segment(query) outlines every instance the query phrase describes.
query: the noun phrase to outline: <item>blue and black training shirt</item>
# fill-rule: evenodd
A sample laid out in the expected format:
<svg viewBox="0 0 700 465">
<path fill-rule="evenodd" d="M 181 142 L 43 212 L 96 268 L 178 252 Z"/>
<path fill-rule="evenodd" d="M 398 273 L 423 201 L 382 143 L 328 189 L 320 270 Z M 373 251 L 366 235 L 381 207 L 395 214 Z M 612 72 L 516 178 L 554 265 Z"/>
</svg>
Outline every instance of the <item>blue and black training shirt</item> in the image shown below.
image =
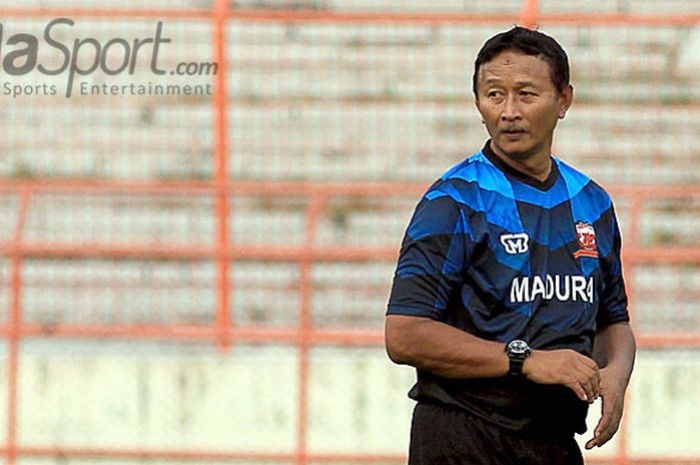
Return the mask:
<svg viewBox="0 0 700 465">
<path fill-rule="evenodd" d="M 387 313 L 432 318 L 484 339 L 506 343 L 514 339 L 524 339 L 534 349 L 550 350 L 568 348 L 591 357 L 596 329 L 618 322 L 628 321 L 627 302 L 620 259 L 621 237 L 610 197 L 602 188 L 586 176 L 554 157 L 548 180 L 539 181 L 515 170 L 498 158 L 488 143 L 481 151 L 452 168 L 433 184 L 418 204 L 405 234 L 390 296 Z M 418 369 L 418 380 L 409 395 L 416 400 L 443 402 L 464 409 L 507 428 L 534 434 L 568 434 L 584 432 L 587 403 L 581 401 L 567 387 L 537 385 L 526 380 L 506 377 L 485 379 L 448 379 Z"/>
</svg>

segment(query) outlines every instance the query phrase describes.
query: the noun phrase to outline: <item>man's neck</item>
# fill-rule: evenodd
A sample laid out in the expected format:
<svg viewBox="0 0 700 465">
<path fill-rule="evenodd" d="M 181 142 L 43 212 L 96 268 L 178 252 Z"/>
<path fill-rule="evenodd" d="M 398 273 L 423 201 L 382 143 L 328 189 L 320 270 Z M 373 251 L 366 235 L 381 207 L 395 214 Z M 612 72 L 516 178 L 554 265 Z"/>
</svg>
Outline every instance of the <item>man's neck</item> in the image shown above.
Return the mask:
<svg viewBox="0 0 700 465">
<path fill-rule="evenodd" d="M 506 164 L 514 169 L 540 181 L 546 181 L 551 172 L 552 166 L 550 154 L 551 148 L 546 148 L 540 152 L 522 159 L 512 158 L 506 155 L 491 141 L 490 146 L 494 153 Z"/>
</svg>

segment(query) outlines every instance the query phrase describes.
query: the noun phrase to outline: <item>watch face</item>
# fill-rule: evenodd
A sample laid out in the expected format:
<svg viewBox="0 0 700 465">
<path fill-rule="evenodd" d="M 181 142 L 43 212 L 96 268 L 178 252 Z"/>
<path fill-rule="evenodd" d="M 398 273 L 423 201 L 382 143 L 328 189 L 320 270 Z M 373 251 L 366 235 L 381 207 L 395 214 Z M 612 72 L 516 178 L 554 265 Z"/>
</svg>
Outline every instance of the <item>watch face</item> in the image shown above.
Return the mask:
<svg viewBox="0 0 700 465">
<path fill-rule="evenodd" d="M 529 353 L 530 349 L 527 343 L 521 340 L 513 340 L 508 345 L 509 352 L 516 354 L 522 354 Z"/>
</svg>

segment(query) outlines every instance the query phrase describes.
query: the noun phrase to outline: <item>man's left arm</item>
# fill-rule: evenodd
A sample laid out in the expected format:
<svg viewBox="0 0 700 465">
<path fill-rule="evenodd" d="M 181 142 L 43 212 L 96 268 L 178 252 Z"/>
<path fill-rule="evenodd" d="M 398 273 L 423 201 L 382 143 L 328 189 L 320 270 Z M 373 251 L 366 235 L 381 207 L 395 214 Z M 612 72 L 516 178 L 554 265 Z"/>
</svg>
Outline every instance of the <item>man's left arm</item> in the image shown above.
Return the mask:
<svg viewBox="0 0 700 465">
<path fill-rule="evenodd" d="M 593 356 L 600 368 L 600 395 L 602 399 L 602 416 L 594 431 L 594 437 L 586 443 L 586 449 L 591 449 L 596 446 L 600 447 L 611 439 L 618 429 L 623 412 L 625 392 L 628 385 L 634 364 L 636 349 L 636 344 L 633 332 L 627 322 L 617 322 L 601 329 L 596 333 L 594 352 Z"/>
</svg>

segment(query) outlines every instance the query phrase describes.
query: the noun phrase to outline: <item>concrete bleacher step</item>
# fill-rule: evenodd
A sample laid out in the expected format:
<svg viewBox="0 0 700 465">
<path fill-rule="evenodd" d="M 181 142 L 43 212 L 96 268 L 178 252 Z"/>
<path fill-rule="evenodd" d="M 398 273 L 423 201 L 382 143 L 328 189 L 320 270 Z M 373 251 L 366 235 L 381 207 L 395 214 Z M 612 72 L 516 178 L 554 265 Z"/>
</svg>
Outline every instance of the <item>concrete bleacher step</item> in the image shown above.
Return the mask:
<svg viewBox="0 0 700 465">
<path fill-rule="evenodd" d="M 427 4 L 418 0 L 410 0 L 399 3 L 389 0 L 243 0 L 239 0 L 232 4 L 235 9 L 279 10 L 283 9 L 338 12 L 368 12 L 415 13 L 491 13 L 519 15 L 523 6 L 522 0 L 503 0 L 499 2 L 486 2 L 475 0 L 438 0 Z M 571 2 L 567 0 L 542 0 L 539 4 L 539 11 L 543 13 L 555 13 L 588 14 L 592 13 L 615 14 L 634 12 L 644 14 L 664 14 L 683 13 L 698 14 L 700 9 L 693 0 L 603 0 L 595 2 Z"/>
<path fill-rule="evenodd" d="M 33 244 L 42 241 L 61 244 L 136 244 L 140 246 L 183 246 L 214 247 L 215 223 L 212 198 L 179 200 L 163 197 L 131 196 L 94 198 L 75 193 L 48 200 L 37 195 L 30 205 L 23 234 L 26 241 Z M 315 245 L 323 247 L 342 246 L 373 247 L 391 247 L 399 244 L 410 215 L 421 195 L 413 194 L 387 198 L 341 196 L 331 200 L 318 219 Z M 263 245 L 292 247 L 303 245 L 306 237 L 307 211 L 280 199 L 251 196 L 245 201 L 238 197 L 232 199 L 229 229 L 233 243 L 240 246 Z M 681 197 L 677 199 L 661 199 L 647 202 L 639 219 L 641 245 L 652 247 L 673 244 L 692 246 L 700 243 L 698 236 L 694 232 L 700 229 L 700 203 L 691 197 Z M 17 219 L 17 202 L 7 199 L 4 210 L 7 215 L 1 238 L 4 242 L 12 240 Z M 625 198 L 619 198 L 622 225 L 627 225 Z"/>
<path fill-rule="evenodd" d="M 283 9 L 315 11 L 342 12 L 381 12 L 404 13 L 458 13 L 463 12 L 482 13 L 486 12 L 495 13 L 508 13 L 517 14 L 521 8 L 521 0 L 501 0 L 497 6 L 489 3 L 472 0 L 437 0 L 428 4 L 419 0 L 408 0 L 398 3 L 385 0 L 241 0 L 233 3 L 233 9 L 279 10 Z"/>
<path fill-rule="evenodd" d="M 212 324 L 216 317 L 217 301 L 215 267 L 213 263 L 163 263 L 50 260 L 34 260 L 25 264 L 24 272 L 26 293 L 23 305 L 24 320 L 31 324 L 42 324 L 49 330 L 55 323 L 74 324 Z M 395 264 L 387 262 L 371 264 L 338 263 L 313 265 L 311 315 L 314 326 L 322 328 L 350 327 L 381 329 Z M 294 327 L 300 323 L 301 296 L 299 292 L 299 267 L 293 264 L 235 263 L 232 267 L 232 320 L 236 325 L 266 327 Z M 635 268 L 634 320 L 639 332 L 700 331 L 700 318 L 695 310 L 700 273 L 692 268 L 680 266 L 645 266 Z M 2 280 L 9 279 L 9 267 L 0 267 Z M 0 292 L 0 300 L 8 298 L 7 292 Z M 42 292 L 31 292 L 35 288 Z"/>
<path fill-rule="evenodd" d="M 234 179 L 429 180 L 480 148 L 486 134 L 471 103 L 415 103 L 398 101 L 394 102 L 317 103 L 232 104 L 229 113 L 230 148 L 229 167 Z M 8 177 L 66 176 L 70 177 L 160 179 L 209 179 L 213 172 L 213 117 L 210 104 L 182 104 L 142 109 L 127 107 L 115 110 L 98 106 L 78 111 L 72 107 L 40 113 L 33 106 L 13 108 L 12 119 L 38 128 L 33 138 L 23 138 L 16 132 L 9 134 L 6 143 L 12 147 L 0 162 L 0 173 Z M 578 101 L 561 124 L 555 142 L 554 153 L 585 170 L 593 163 L 593 170 L 625 172 L 624 180 L 646 182 L 654 176 L 660 182 L 688 182 L 698 179 L 698 170 L 688 168 L 697 164 L 700 141 L 700 118 L 694 107 L 653 105 L 588 104 Z M 63 138 L 62 120 L 77 122 L 71 138 Z M 100 128 L 111 128 L 109 137 L 95 137 Z M 613 158 L 617 164 L 598 163 Z M 48 122 L 58 120 L 60 126 L 54 127 Z M 682 158 L 685 164 L 671 163 Z M 144 110 L 148 116 L 144 124 Z"/>
<path fill-rule="evenodd" d="M 172 245 L 186 243 L 206 245 L 214 239 L 214 204 L 212 198 L 194 196 L 173 198 L 172 196 L 94 195 L 77 194 L 64 194 L 35 195 L 27 214 L 24 235 L 24 239 L 30 242 L 40 241 L 78 243 L 143 243 Z"/>
<path fill-rule="evenodd" d="M 26 322 L 46 325 L 48 329 L 55 323 L 70 324 L 210 324 L 214 319 L 216 277 L 213 262 L 177 262 L 171 261 L 155 262 L 57 259 L 53 260 L 33 259 L 23 264 L 23 284 L 25 291 L 23 302 L 23 317 Z"/>
<path fill-rule="evenodd" d="M 372 45 L 353 47 L 301 43 L 282 46 L 277 45 L 241 46 L 231 52 L 231 60 L 240 64 L 229 72 L 231 96 L 251 99 L 294 99 L 302 98 L 333 99 L 420 100 L 443 99 L 458 101 L 471 99 L 471 57 L 477 52 L 477 44 L 472 53 L 454 44 L 400 45 Z M 625 46 L 615 46 L 588 48 L 572 52 L 572 78 L 582 96 L 593 101 L 665 101 L 672 98 L 678 99 L 697 100 L 698 95 L 687 82 L 694 76 L 676 76 L 675 66 L 669 49 L 641 50 L 631 54 Z"/>
<path fill-rule="evenodd" d="M 212 0 L 156 0 L 149 3 L 148 7 L 152 9 L 211 9 L 213 5 Z M 62 0 L 23 0 L 22 5 L 23 8 L 58 8 L 65 7 L 66 3 Z M 97 0 L 75 0 L 71 2 L 71 6 L 75 8 L 102 9 L 106 8 L 104 2 Z M 112 0 L 108 6 L 112 9 L 124 9 L 135 8 L 134 2 L 128 0 Z"/>
<path fill-rule="evenodd" d="M 670 15 L 679 14 L 696 14 L 700 13 L 700 7 L 696 1 L 692 0 L 607 0 L 592 2 L 573 2 L 565 0 L 540 0 L 539 5 L 540 11 L 544 13 L 559 13 L 584 14 L 588 13 L 619 14 L 629 13 L 642 14 L 666 14 Z"/>
</svg>

